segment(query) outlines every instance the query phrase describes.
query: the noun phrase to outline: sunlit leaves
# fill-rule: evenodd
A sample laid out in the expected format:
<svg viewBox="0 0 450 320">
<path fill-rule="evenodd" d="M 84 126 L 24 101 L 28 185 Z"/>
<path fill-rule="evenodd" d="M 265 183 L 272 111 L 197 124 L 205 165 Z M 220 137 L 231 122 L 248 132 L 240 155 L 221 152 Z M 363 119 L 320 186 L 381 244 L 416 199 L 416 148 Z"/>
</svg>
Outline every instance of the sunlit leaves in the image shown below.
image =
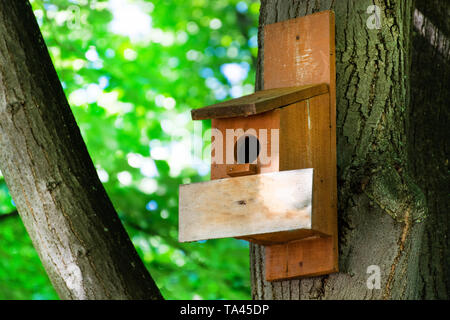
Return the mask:
<svg viewBox="0 0 450 320">
<path fill-rule="evenodd" d="M 157 1 L 131 0 L 33 0 L 32 5 L 59 76 L 100 178 L 106 188 L 138 251 L 166 298 L 242 299 L 250 297 L 248 254 L 247 244 L 241 241 L 230 239 L 184 244 L 178 243 L 178 185 L 208 179 L 209 155 L 193 161 L 192 152 L 194 125 L 190 118 L 190 109 L 253 92 L 256 51 L 258 1 L 161 0 Z M 19 219 L 4 220 L 0 225 L 0 261 L 9 260 L 0 265 L 0 298 L 55 298 L 54 294 L 23 229 L 18 226 Z M 15 209 L 4 182 L 0 176 L 0 213 Z M 16 242 L 9 237 L 16 230 Z M 203 133 L 210 125 L 204 122 Z"/>
</svg>

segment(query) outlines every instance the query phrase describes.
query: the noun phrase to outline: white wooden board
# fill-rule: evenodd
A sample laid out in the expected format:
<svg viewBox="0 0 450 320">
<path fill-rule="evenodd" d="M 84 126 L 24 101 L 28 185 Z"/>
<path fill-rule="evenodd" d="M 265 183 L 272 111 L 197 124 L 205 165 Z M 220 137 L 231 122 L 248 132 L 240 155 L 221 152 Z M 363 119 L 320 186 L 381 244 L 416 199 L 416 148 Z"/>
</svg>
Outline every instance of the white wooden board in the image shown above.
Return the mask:
<svg viewBox="0 0 450 320">
<path fill-rule="evenodd" d="M 231 237 L 239 237 L 243 236 L 311 228 L 312 193 L 313 183 L 313 169 L 301 169 L 214 180 L 193 184 L 181 185 L 179 192 L 179 241 L 182 242 Z"/>
</svg>

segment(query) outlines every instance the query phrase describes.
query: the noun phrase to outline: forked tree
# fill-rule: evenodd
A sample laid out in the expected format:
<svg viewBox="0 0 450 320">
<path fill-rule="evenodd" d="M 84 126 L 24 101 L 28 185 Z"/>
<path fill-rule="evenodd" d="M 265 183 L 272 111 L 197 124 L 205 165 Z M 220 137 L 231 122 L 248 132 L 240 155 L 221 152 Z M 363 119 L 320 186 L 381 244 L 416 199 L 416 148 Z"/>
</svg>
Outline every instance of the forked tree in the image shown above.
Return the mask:
<svg viewBox="0 0 450 320">
<path fill-rule="evenodd" d="M 450 73 L 450 33 L 449 4 L 442 1 L 381 0 L 375 1 L 339 0 L 306 0 L 300 1 L 262 0 L 260 14 L 259 53 L 256 89 L 263 88 L 261 63 L 264 52 L 263 25 L 330 9 L 336 12 L 337 123 L 340 272 L 332 275 L 296 280 L 269 283 L 264 280 L 264 249 L 256 245 L 250 246 L 252 295 L 256 299 L 377 299 L 448 298 L 450 285 L 449 190 L 447 129 Z M 136 252 L 99 180 L 61 86 L 29 3 L 25 0 L 0 1 L 0 167 L 21 217 L 53 285 L 62 299 L 161 299 L 161 294 Z M 369 265 L 380 269 L 380 289 L 367 284 Z"/>
</svg>

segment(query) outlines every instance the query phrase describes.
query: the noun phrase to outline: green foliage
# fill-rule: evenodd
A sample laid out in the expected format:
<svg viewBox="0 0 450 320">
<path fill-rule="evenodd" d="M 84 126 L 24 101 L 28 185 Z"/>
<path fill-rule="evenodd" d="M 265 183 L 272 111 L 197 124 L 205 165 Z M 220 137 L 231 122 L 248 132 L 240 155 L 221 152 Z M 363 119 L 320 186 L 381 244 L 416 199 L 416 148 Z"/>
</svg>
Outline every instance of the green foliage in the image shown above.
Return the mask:
<svg viewBox="0 0 450 320">
<path fill-rule="evenodd" d="M 32 5 L 59 76 L 100 177 L 140 255 L 167 299 L 250 299 L 248 248 L 247 242 L 229 239 L 183 244 L 177 242 L 178 214 L 178 184 L 208 180 L 209 157 L 188 159 L 192 148 L 194 125 L 190 118 L 190 109 L 214 103 L 221 100 L 253 92 L 259 2 L 251 0 L 208 1 L 204 0 L 181 1 L 177 0 L 144 1 L 118 0 L 103 1 L 97 0 L 33 0 Z M 0 299 L 24 299 L 57 298 L 55 294 L 19 218 L 7 218 L 0 222 Z M 0 213 L 6 213 L 15 209 L 0 174 Z M 203 130 L 211 125 L 205 122 Z"/>
<path fill-rule="evenodd" d="M 1 221 L 0 234 L 0 299 L 56 299 L 57 295 L 52 287 L 44 270 L 37 254 L 33 247 L 24 227 L 19 217 L 11 218 Z"/>
</svg>

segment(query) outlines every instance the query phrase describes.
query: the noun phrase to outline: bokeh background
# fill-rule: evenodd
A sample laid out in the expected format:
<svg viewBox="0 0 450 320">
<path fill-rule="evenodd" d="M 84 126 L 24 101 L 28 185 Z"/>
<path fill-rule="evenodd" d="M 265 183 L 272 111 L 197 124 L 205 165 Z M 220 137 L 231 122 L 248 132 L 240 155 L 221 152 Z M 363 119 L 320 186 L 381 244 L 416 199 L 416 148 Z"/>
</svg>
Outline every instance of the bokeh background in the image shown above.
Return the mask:
<svg viewBox="0 0 450 320">
<path fill-rule="evenodd" d="M 185 244 L 178 243 L 178 184 L 209 180 L 209 122 L 195 126 L 190 117 L 190 109 L 251 93 L 254 89 L 259 1 L 245 0 L 152 0 L 31 0 L 32 6 L 62 84 L 100 178 L 112 200 L 139 254 L 150 271 L 166 299 L 250 299 L 250 288 L 248 246 L 246 242 L 233 239 L 212 240 Z M 18 215 L 3 178 L 0 172 L 0 299 L 58 299 Z"/>
</svg>

